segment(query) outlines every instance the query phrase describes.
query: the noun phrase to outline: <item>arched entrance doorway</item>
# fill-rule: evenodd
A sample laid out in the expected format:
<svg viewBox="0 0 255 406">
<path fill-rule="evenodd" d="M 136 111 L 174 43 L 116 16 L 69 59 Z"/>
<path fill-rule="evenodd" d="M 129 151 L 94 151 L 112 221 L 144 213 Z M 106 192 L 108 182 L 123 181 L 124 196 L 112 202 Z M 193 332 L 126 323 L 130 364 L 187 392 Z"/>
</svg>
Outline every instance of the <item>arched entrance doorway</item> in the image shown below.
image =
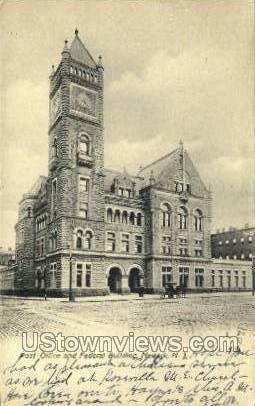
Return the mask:
<svg viewBox="0 0 255 406">
<path fill-rule="evenodd" d="M 121 291 L 121 270 L 118 268 L 114 267 L 110 269 L 108 279 L 108 286 L 111 293 L 120 293 Z"/>
<path fill-rule="evenodd" d="M 133 266 L 135 267 L 131 267 L 129 274 L 128 284 L 131 292 L 138 292 L 139 288 L 139 287 L 143 285 L 143 272 L 140 268 Z"/>
</svg>

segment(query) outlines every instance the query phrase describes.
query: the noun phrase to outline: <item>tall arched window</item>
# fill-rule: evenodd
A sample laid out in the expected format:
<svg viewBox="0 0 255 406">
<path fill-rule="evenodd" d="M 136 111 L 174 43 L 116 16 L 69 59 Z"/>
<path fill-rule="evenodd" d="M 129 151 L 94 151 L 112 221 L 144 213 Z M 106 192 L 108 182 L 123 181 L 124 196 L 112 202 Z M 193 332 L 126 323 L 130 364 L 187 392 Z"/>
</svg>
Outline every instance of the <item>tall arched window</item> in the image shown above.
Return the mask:
<svg viewBox="0 0 255 406">
<path fill-rule="evenodd" d="M 113 220 L 113 212 L 111 208 L 108 208 L 107 211 L 107 220 L 108 222 L 112 222 Z"/>
<path fill-rule="evenodd" d="M 162 211 L 161 216 L 161 225 L 164 227 L 170 227 L 171 223 L 171 209 L 169 204 L 167 203 L 163 203 L 161 207 Z"/>
<path fill-rule="evenodd" d="M 134 212 L 131 212 L 129 218 L 130 224 L 133 225 L 135 224 L 135 216 Z"/>
<path fill-rule="evenodd" d="M 90 155 L 90 141 L 88 136 L 84 134 L 83 133 L 80 137 L 79 147 L 79 151 L 82 153 L 86 155 Z"/>
<path fill-rule="evenodd" d="M 184 207 L 180 207 L 178 211 L 178 228 L 181 229 L 187 229 L 187 222 L 188 216 L 187 211 Z"/>
<path fill-rule="evenodd" d="M 122 222 L 123 224 L 127 224 L 128 215 L 127 211 L 123 211 L 122 216 Z"/>
<path fill-rule="evenodd" d="M 77 232 L 76 239 L 76 248 L 78 249 L 82 249 L 83 232 L 82 230 L 78 230 Z"/>
<path fill-rule="evenodd" d="M 138 213 L 137 216 L 137 226 L 141 226 L 142 224 L 142 217 L 141 213 Z"/>
<path fill-rule="evenodd" d="M 27 217 L 29 217 L 30 218 L 32 213 L 32 209 L 33 208 L 29 207 L 27 209 Z"/>
<path fill-rule="evenodd" d="M 88 250 L 90 250 L 92 246 L 92 238 L 93 236 L 91 231 L 86 231 L 85 235 L 84 248 Z"/>
<path fill-rule="evenodd" d="M 114 217 L 114 222 L 118 222 L 119 224 L 120 220 L 120 211 L 119 210 L 115 210 Z"/>
<path fill-rule="evenodd" d="M 195 231 L 202 231 L 203 223 L 203 215 L 201 211 L 202 210 L 197 209 L 194 214 L 194 225 Z"/>
</svg>

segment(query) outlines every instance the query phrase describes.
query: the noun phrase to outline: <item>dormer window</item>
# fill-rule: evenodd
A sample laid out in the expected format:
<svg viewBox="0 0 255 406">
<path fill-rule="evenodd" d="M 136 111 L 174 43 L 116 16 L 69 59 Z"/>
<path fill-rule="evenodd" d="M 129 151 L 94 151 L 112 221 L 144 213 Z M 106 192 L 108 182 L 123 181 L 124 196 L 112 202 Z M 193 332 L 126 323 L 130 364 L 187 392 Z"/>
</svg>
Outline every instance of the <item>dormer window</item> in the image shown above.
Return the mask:
<svg viewBox="0 0 255 406">
<path fill-rule="evenodd" d="M 118 190 L 118 194 L 119 196 L 123 196 L 124 190 L 122 187 L 119 187 Z"/>
</svg>

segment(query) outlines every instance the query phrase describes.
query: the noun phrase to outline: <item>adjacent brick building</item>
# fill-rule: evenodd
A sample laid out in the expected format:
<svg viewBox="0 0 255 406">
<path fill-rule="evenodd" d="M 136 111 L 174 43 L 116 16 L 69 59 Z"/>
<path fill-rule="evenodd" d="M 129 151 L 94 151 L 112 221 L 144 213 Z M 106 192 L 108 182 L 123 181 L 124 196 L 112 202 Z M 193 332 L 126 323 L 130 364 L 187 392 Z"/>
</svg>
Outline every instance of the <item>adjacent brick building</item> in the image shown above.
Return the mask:
<svg viewBox="0 0 255 406">
<path fill-rule="evenodd" d="M 19 208 L 19 218 L 16 227 L 16 253 L 17 261 L 14 278 L 15 292 L 22 294 L 38 294 L 47 287 L 48 294 L 58 296 L 67 295 L 69 287 L 70 263 L 72 268 L 72 286 L 77 295 L 105 295 L 112 291 L 121 293 L 136 291 L 142 284 L 148 292 L 160 292 L 166 283 L 173 282 L 193 290 L 223 288 L 216 279 L 213 285 L 210 234 L 212 197 L 199 175 L 182 143 L 175 150 L 142 169 L 134 176 L 125 171 L 122 173 L 104 168 L 104 133 L 103 110 L 104 70 L 100 56 L 96 63 L 82 42 L 76 30 L 74 39 L 70 47 L 65 43 L 60 64 L 50 77 L 50 100 L 48 177 L 40 177 L 32 189 L 22 197 Z M 231 287 L 248 289 L 252 284 L 247 280 L 245 286 L 235 284 Z"/>
<path fill-rule="evenodd" d="M 211 235 L 212 258 L 215 258 L 237 260 L 252 261 L 252 259 L 255 254 L 255 228 L 247 226 L 242 229 L 238 229 L 231 227 L 227 230 L 218 231 Z"/>
</svg>

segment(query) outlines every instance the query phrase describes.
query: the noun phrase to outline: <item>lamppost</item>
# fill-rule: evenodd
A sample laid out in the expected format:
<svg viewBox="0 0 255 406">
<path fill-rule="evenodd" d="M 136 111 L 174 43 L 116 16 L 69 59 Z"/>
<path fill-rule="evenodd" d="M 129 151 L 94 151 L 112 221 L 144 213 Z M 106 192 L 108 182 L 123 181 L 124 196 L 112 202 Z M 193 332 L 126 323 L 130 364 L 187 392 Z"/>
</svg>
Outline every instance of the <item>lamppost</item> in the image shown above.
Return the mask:
<svg viewBox="0 0 255 406">
<path fill-rule="evenodd" d="M 255 293 L 255 256 L 253 256 L 252 261 L 252 294 L 254 297 Z"/>
<path fill-rule="evenodd" d="M 44 271 L 44 299 L 47 300 L 47 268 L 45 264 Z"/>
<path fill-rule="evenodd" d="M 68 246 L 69 250 L 69 300 L 70 302 L 74 302 L 75 300 L 75 296 L 73 290 L 72 284 L 73 280 L 72 267 L 72 254 L 71 245 Z"/>
</svg>

